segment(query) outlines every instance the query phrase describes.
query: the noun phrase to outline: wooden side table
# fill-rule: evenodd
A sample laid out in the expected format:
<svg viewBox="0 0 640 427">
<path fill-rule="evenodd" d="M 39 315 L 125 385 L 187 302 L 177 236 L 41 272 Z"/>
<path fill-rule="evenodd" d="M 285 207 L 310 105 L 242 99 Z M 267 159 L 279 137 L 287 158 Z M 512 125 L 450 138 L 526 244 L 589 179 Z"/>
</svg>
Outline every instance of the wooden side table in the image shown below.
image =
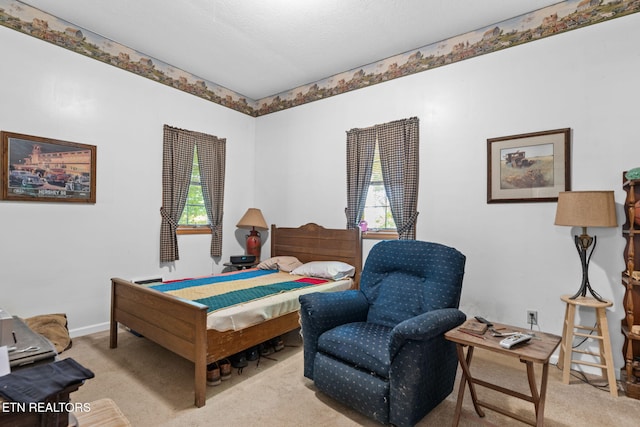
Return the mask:
<svg viewBox="0 0 640 427">
<path fill-rule="evenodd" d="M 458 425 L 461 413 L 465 387 L 468 383 L 474 407 L 476 412 L 480 417 L 484 417 L 483 407 L 520 421 L 524 423 L 541 427 L 544 423 L 544 409 L 548 377 L 548 369 L 550 357 L 560 343 L 561 337 L 555 335 L 537 332 L 535 334 L 535 338 L 528 342 L 509 349 L 502 348 L 499 344 L 503 337 L 494 337 L 488 332 L 481 336 L 476 336 L 464 333 L 455 328 L 444 334 L 446 339 L 456 343 L 458 359 L 462 370 L 453 425 L 454 427 Z M 503 354 L 517 358 L 526 365 L 528 382 L 531 394 L 530 396 L 475 377 L 471 374 L 470 367 L 474 350 L 477 347 L 492 352 Z M 533 403 L 535 411 L 535 423 L 520 415 L 478 399 L 476 392 L 476 385 L 484 387 Z M 534 363 L 542 364 L 542 371 L 540 391 L 537 387 L 534 369 Z M 502 328 L 510 331 L 527 333 L 531 331 L 511 326 L 495 324 L 495 329 Z M 464 347 L 469 347 L 465 358 Z"/>
<path fill-rule="evenodd" d="M 610 393 L 614 397 L 618 397 L 618 393 L 608 326 L 606 315 L 606 308 L 612 306 L 612 302 L 607 301 L 603 302 L 591 297 L 578 297 L 572 300 L 570 295 L 563 295 L 560 299 L 566 303 L 566 307 L 561 347 L 558 362 L 559 368 L 563 370 L 563 384 L 569 384 L 571 364 L 579 364 L 601 368 L 602 376 L 608 380 Z M 575 325 L 575 314 L 577 306 L 596 309 L 596 323 L 595 327 Z M 573 350 L 572 345 L 574 336 L 597 340 L 599 345 L 599 354 L 583 350 Z M 596 363 L 572 359 L 572 352 L 598 357 L 601 363 Z M 578 332 L 575 330 L 590 331 L 590 333 Z"/>
</svg>

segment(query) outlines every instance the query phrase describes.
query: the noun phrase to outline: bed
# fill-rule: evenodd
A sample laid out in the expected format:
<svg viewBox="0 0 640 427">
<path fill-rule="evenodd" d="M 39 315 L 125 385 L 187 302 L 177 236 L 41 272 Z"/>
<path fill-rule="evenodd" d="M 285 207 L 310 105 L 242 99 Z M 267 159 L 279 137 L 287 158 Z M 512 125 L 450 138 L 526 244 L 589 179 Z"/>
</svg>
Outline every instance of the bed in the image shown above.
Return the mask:
<svg viewBox="0 0 640 427">
<path fill-rule="evenodd" d="M 117 348 L 119 324 L 123 325 L 194 363 L 194 382 L 195 406 L 202 407 L 206 402 L 206 365 L 212 363 L 300 327 L 297 307 L 290 311 L 241 329 L 222 331 L 208 327 L 208 306 L 203 304 L 175 296 L 119 278 L 112 278 L 110 334 L 110 348 Z M 271 244 L 271 257 L 292 256 L 297 258 L 303 263 L 314 261 L 339 261 L 355 266 L 355 272 L 350 287 L 358 288 L 362 264 L 361 236 L 358 229 L 328 229 L 312 223 L 296 228 L 271 226 L 270 238 Z"/>
</svg>

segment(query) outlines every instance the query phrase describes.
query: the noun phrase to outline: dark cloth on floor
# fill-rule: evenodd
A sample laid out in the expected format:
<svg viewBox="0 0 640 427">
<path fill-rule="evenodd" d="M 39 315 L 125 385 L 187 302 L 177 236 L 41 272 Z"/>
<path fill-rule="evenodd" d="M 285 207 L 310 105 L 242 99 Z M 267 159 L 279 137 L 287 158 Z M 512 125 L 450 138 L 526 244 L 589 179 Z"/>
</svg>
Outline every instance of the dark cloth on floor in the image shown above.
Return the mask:
<svg viewBox="0 0 640 427">
<path fill-rule="evenodd" d="M 7 375 L 0 377 L 0 394 L 11 401 L 24 403 L 41 402 L 50 396 L 59 393 L 67 387 L 74 384 L 81 383 L 85 380 L 95 377 L 93 372 L 87 369 L 71 358 L 61 360 L 47 364 L 24 369 L 18 370 Z"/>
</svg>

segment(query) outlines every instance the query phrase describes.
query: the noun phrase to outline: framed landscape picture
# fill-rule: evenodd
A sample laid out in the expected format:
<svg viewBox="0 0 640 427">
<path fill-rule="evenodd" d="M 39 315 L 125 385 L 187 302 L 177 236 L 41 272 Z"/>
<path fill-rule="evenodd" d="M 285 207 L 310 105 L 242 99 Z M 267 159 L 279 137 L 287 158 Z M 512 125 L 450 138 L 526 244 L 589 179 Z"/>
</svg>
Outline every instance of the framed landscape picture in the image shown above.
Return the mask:
<svg viewBox="0 0 640 427">
<path fill-rule="evenodd" d="M 548 202 L 557 201 L 559 192 L 570 191 L 570 146 L 571 132 L 570 128 L 561 129 L 487 139 L 487 161 L 488 165 L 487 182 L 487 203 L 534 202 Z"/>
<path fill-rule="evenodd" d="M 3 200 L 28 201 L 96 203 L 96 168 L 97 146 L 2 131 L 0 135 L 2 147 L 2 175 L 1 196 Z"/>
</svg>

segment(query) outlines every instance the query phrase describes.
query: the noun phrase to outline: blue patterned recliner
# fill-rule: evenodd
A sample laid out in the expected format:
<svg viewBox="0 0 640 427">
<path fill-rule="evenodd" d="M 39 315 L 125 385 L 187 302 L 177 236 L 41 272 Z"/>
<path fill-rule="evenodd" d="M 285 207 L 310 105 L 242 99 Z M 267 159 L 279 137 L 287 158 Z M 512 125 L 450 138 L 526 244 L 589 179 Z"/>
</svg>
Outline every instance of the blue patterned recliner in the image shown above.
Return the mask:
<svg viewBox="0 0 640 427">
<path fill-rule="evenodd" d="M 317 388 L 337 400 L 382 423 L 398 426 L 413 426 L 452 392 L 457 366 L 455 345 L 444 338 L 445 332 L 463 323 L 467 317 L 458 309 L 466 257 L 455 249 L 436 243 L 409 240 L 382 241 L 373 247 L 368 256 L 360 282 L 360 289 L 333 293 L 314 293 L 300 296 L 302 333 L 304 342 L 304 375 L 313 380 Z"/>
</svg>

